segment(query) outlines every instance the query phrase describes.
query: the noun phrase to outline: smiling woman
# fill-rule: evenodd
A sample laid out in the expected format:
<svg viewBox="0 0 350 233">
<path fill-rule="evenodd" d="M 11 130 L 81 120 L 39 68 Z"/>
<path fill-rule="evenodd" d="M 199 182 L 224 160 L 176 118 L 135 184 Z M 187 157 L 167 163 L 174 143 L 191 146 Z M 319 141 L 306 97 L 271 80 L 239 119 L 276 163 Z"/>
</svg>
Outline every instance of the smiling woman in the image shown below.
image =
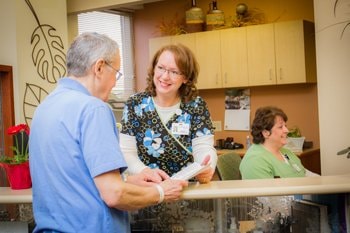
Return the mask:
<svg viewBox="0 0 350 233">
<path fill-rule="evenodd" d="M 213 146 L 214 142 L 213 127 L 205 101 L 197 93 L 196 85 L 199 67 L 195 57 L 189 48 L 180 44 L 170 44 L 161 48 L 155 53 L 148 70 L 147 85 L 146 91 L 132 95 L 126 103 L 122 120 L 121 141 L 121 146 L 128 164 L 129 173 L 138 173 L 145 169 L 155 176 L 159 176 L 158 171 L 163 170 L 170 176 L 179 171 L 189 163 L 194 161 L 200 164 L 209 162 L 211 166 L 196 177 L 200 182 L 209 182 L 214 173 L 217 159 L 216 151 Z"/>
<path fill-rule="evenodd" d="M 288 119 L 287 115 L 283 111 L 283 110 L 273 106 L 268 106 L 257 109 L 252 125 L 252 129 L 251 133 L 253 137 L 254 144 L 249 148 L 244 156 L 240 165 L 240 171 L 242 175 L 242 179 L 254 179 L 277 178 L 301 177 L 310 176 L 314 176 L 315 174 L 305 169 L 301 162 L 300 158 L 290 150 L 284 147 L 287 143 L 287 135 L 289 131 L 286 125 Z"/>
</svg>

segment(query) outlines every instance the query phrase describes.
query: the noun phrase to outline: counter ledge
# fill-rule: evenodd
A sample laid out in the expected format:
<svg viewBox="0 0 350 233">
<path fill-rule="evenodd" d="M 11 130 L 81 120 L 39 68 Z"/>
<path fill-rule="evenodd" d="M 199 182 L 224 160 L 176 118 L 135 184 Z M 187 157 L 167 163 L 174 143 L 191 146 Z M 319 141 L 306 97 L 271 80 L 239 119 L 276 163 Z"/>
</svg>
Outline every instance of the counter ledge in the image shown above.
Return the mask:
<svg viewBox="0 0 350 233">
<path fill-rule="evenodd" d="M 217 181 L 213 181 L 207 184 L 191 183 L 188 188 L 185 189 L 182 196 L 183 199 L 206 199 L 227 198 L 246 197 L 269 196 L 294 195 L 295 194 L 320 194 L 343 193 L 350 193 L 350 174 L 347 175 L 327 176 L 296 178 L 270 179 L 248 180 Z"/>
</svg>

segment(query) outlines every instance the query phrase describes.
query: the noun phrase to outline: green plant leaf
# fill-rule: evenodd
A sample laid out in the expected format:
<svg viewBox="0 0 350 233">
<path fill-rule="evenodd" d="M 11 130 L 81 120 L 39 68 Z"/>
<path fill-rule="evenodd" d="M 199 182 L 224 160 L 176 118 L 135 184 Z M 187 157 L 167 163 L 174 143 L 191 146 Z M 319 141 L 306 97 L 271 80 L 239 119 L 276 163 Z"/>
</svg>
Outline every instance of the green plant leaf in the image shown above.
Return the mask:
<svg viewBox="0 0 350 233">
<path fill-rule="evenodd" d="M 299 137 L 303 136 L 301 134 L 301 132 L 299 128 L 295 126 L 296 127 L 294 127 L 290 129 L 289 128 L 289 133 L 286 135 L 289 137 Z"/>
</svg>

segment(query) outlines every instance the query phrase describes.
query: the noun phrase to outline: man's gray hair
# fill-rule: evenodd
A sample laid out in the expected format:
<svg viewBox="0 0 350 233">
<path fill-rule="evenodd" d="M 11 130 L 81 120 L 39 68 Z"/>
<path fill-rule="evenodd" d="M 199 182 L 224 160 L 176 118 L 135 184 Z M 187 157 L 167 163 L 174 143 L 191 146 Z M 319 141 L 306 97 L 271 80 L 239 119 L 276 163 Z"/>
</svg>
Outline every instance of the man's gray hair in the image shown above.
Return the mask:
<svg viewBox="0 0 350 233">
<path fill-rule="evenodd" d="M 88 71 L 95 62 L 99 59 L 104 59 L 108 63 L 113 63 L 116 55 L 119 53 L 119 47 L 117 43 L 106 35 L 100 34 L 93 32 L 86 32 L 76 37 L 68 50 L 66 59 L 67 63 L 67 67 L 68 75 L 72 75 L 77 77 L 81 77 L 87 74 Z"/>
</svg>

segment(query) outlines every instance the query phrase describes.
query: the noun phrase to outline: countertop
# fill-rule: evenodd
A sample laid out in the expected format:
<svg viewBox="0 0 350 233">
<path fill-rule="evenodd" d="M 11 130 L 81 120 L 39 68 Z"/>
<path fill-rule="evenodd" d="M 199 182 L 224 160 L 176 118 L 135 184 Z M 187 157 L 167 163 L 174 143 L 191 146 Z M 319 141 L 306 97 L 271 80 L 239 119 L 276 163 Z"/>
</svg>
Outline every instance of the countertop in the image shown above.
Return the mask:
<svg viewBox="0 0 350 233">
<path fill-rule="evenodd" d="M 251 180 L 214 181 L 207 184 L 192 183 L 183 193 L 182 198 L 185 199 L 212 199 L 230 197 L 228 198 L 243 197 L 272 196 L 300 194 L 321 194 L 350 193 L 350 174 L 345 175 L 331 176 L 306 177 L 300 178 L 267 179 Z"/>
<path fill-rule="evenodd" d="M 297 178 L 270 179 L 250 180 L 215 181 L 213 181 L 207 184 L 191 183 L 184 191 L 182 197 L 184 199 L 212 199 L 230 197 L 230 198 L 239 197 L 270 196 L 302 194 L 321 194 L 350 193 L 350 174 L 345 175 L 311 177 Z M 32 203 L 32 189 L 17 190 L 13 190 L 8 187 L 0 187 L 0 203 Z"/>
<path fill-rule="evenodd" d="M 9 187 L 0 187 L 0 203 L 31 203 L 32 201 L 32 189 L 26 189 L 18 190 L 14 190 Z"/>
</svg>

